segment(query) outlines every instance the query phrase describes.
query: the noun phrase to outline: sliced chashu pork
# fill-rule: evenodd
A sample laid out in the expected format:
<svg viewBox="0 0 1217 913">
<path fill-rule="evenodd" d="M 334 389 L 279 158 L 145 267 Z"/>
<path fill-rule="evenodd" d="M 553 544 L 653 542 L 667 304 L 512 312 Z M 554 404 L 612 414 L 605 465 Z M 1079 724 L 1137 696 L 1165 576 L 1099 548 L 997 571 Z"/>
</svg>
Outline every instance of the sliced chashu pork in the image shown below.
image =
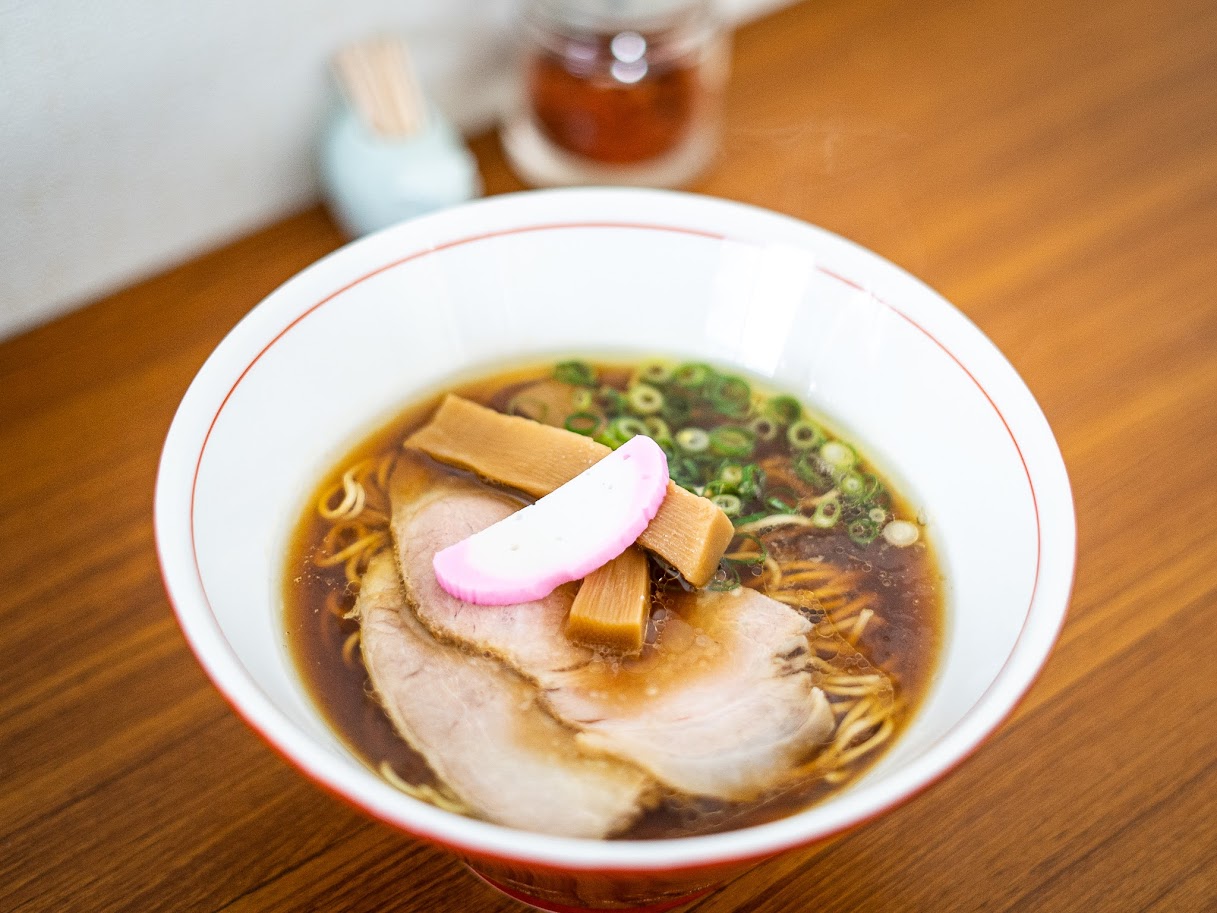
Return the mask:
<svg viewBox="0 0 1217 913">
<path fill-rule="evenodd" d="M 577 745 L 574 734 L 538 705 L 536 687 L 496 660 L 466 654 L 460 648 L 436 641 L 419 622 L 408 605 L 394 558 L 385 552 L 372 561 L 363 579 L 357 609 L 360 618 L 362 654 L 375 692 L 399 733 L 422 755 L 441 780 L 475 813 L 490 821 L 520 829 L 563 836 L 602 838 L 624 829 L 642 811 L 655 784 L 636 767 L 605 756 L 594 756 Z"/>
<path fill-rule="evenodd" d="M 831 737 L 835 722 L 823 692 L 813 684 L 807 639 L 811 624 L 796 611 L 755 591 L 743 588 L 731 593 L 684 594 L 671 603 L 662 638 L 684 642 L 659 650 L 653 658 L 616 671 L 601 662 L 561 675 L 543 694 L 557 716 L 582 729 L 580 744 L 629 759 L 685 792 L 731 799 L 746 799 L 769 785 Z"/>
<path fill-rule="evenodd" d="M 812 682 L 806 637 L 811 625 L 797 611 L 748 589 L 732 594 L 699 593 L 676 601 L 654 655 L 641 662 L 626 662 L 617 669 L 567 640 L 562 630 L 575 590 L 568 586 L 537 602 L 501 607 L 472 606 L 448 594 L 436 582 L 431 563 L 435 552 L 509 515 L 519 504 L 475 482 L 452 478 L 433 479 L 414 461 L 401 462 L 391 481 L 394 537 L 407 594 L 423 623 L 437 635 L 498 656 L 540 686 L 548 706 L 558 718 L 581 730 L 581 743 L 640 765 L 669 787 L 692 794 L 740 801 L 761 792 L 830 737 L 834 723 L 824 695 Z"/>
</svg>

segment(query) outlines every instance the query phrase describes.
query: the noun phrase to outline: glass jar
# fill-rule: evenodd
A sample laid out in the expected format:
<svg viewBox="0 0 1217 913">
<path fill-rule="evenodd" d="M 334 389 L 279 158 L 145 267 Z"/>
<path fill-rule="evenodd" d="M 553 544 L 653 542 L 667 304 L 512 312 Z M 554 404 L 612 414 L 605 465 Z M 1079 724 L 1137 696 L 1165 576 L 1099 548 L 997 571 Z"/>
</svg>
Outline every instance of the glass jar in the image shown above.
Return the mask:
<svg viewBox="0 0 1217 913">
<path fill-rule="evenodd" d="M 722 96 L 728 68 L 728 38 L 711 0 L 524 0 L 521 10 L 518 84 L 501 133 L 511 168 L 526 182 L 539 186 L 582 184 L 623 184 L 676 186 L 688 183 L 705 169 L 717 150 L 721 126 Z"/>
</svg>

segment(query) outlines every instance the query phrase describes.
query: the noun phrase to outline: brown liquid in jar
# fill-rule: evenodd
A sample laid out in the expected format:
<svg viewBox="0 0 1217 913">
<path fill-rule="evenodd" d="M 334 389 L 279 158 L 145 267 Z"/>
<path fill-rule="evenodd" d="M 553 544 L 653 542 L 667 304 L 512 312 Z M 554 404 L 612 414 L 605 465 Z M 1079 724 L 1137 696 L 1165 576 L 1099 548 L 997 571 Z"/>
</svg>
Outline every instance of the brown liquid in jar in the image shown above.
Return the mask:
<svg viewBox="0 0 1217 913">
<path fill-rule="evenodd" d="M 696 111 L 699 78 L 697 54 L 675 54 L 662 34 L 644 36 L 630 31 L 613 35 L 590 34 L 555 37 L 550 47 L 537 49 L 526 65 L 527 89 L 537 123 L 547 138 L 561 149 L 606 164 L 634 164 L 659 158 L 677 147 L 690 130 Z"/>
</svg>

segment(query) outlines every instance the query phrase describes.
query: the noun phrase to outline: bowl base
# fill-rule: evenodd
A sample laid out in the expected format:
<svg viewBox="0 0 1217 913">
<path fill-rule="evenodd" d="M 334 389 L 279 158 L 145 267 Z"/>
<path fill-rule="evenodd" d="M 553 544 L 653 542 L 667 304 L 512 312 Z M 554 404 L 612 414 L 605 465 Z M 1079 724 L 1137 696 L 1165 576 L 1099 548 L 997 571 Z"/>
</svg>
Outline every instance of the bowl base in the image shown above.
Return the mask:
<svg viewBox="0 0 1217 913">
<path fill-rule="evenodd" d="M 619 900 L 608 897 L 590 902 L 575 895 L 571 887 L 555 889 L 538 884 L 534 885 L 517 883 L 504 884 L 477 869 L 474 864 L 466 860 L 465 865 L 472 874 L 492 889 L 518 902 L 548 913 L 596 913 L 607 909 L 619 913 L 669 913 L 708 895 L 720 886 L 718 882 L 697 888 L 687 893 L 683 891 L 677 896 L 656 891 L 661 895 L 650 899 L 642 898 L 633 895 Z M 546 897 L 537 896 L 536 890 L 552 896 Z"/>
</svg>

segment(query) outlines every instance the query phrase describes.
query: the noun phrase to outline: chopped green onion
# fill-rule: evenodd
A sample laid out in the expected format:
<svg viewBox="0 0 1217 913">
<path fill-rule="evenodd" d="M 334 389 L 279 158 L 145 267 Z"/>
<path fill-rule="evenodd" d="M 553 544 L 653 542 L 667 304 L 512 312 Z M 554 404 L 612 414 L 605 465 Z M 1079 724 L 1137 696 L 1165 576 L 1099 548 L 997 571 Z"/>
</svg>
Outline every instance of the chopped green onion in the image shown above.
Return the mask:
<svg viewBox="0 0 1217 913">
<path fill-rule="evenodd" d="M 766 442 L 773 440 L 776 437 L 779 430 L 779 425 L 775 420 L 765 416 L 761 416 L 752 420 L 748 426 L 756 436 L 758 440 Z"/>
<path fill-rule="evenodd" d="M 643 420 L 649 436 L 662 446 L 672 444 L 672 437 L 670 428 L 665 421 L 657 416 L 649 416 Z"/>
<path fill-rule="evenodd" d="M 851 540 L 860 545 L 869 545 L 879 534 L 880 530 L 879 525 L 868 517 L 860 517 L 851 521 L 847 526 L 846 531 Z"/>
<path fill-rule="evenodd" d="M 623 443 L 640 434 L 645 436 L 648 430 L 644 422 L 639 419 L 628 416 L 622 416 L 614 419 L 610 424 L 610 432 L 621 439 Z"/>
<path fill-rule="evenodd" d="M 765 474 L 757 465 L 750 463 L 744 467 L 743 476 L 737 488 L 737 492 L 741 498 L 748 499 L 759 497 L 765 482 Z"/>
<path fill-rule="evenodd" d="M 572 398 L 572 405 L 576 411 L 586 411 L 592 408 L 594 400 L 594 394 L 592 390 L 585 388 L 581 388 L 574 391 Z"/>
<path fill-rule="evenodd" d="M 628 404 L 626 398 L 621 392 L 610 386 L 605 385 L 600 388 L 596 395 L 597 401 L 609 415 L 616 415 L 626 411 Z"/>
<path fill-rule="evenodd" d="M 567 361 L 557 364 L 554 369 L 553 377 L 559 381 L 577 386 L 586 387 L 594 386 L 596 382 L 596 372 L 590 365 L 582 361 Z"/>
<path fill-rule="evenodd" d="M 840 475 L 837 484 L 848 500 L 856 504 L 860 504 L 864 510 L 869 511 L 873 506 L 885 507 L 886 503 L 877 505 L 877 501 L 884 500 L 881 496 L 886 494 L 878 477 L 870 473 L 860 473 L 855 469 Z"/>
<path fill-rule="evenodd" d="M 869 510 L 868 515 L 874 522 L 881 524 L 887 519 L 887 511 L 880 507 L 874 507 Z"/>
<path fill-rule="evenodd" d="M 840 517 L 841 509 L 840 501 L 835 493 L 834 493 L 820 501 L 817 505 L 812 518 L 813 526 L 826 529 L 835 526 Z"/>
<path fill-rule="evenodd" d="M 672 378 L 676 384 L 689 390 L 700 390 L 714 374 L 713 370 L 707 365 L 700 363 L 686 363 L 679 366 L 674 372 Z"/>
<path fill-rule="evenodd" d="M 710 445 L 710 436 L 704 429 L 693 427 L 687 427 L 677 432 L 674 439 L 678 447 L 689 453 L 700 453 L 706 451 Z"/>
<path fill-rule="evenodd" d="M 668 460 L 669 477 L 680 486 L 693 490 L 699 487 L 701 482 L 701 472 L 696 462 L 687 456 L 676 455 Z"/>
<path fill-rule="evenodd" d="M 781 513 L 788 514 L 792 514 L 797 513 L 797 506 L 791 504 L 776 496 L 772 496 L 765 499 L 766 505 Z"/>
<path fill-rule="evenodd" d="M 746 416 L 751 409 L 751 389 L 747 382 L 740 378 L 732 376 L 721 375 L 713 378 L 708 386 L 707 397 L 713 407 L 719 414 L 729 417 L 737 418 Z"/>
<path fill-rule="evenodd" d="M 818 457 L 810 451 L 803 451 L 793 463 L 796 474 L 803 480 L 818 490 L 825 490 L 832 487 L 832 479 L 831 474 Z"/>
<path fill-rule="evenodd" d="M 742 505 L 740 498 L 734 495 L 724 493 L 713 496 L 710 500 L 724 512 L 729 517 L 733 517 L 738 515 Z"/>
<path fill-rule="evenodd" d="M 755 447 L 755 435 L 748 429 L 737 426 L 725 425 L 713 429 L 709 435 L 709 443 L 711 451 L 717 455 L 726 457 L 745 458 L 751 455 Z"/>
<path fill-rule="evenodd" d="M 652 384 L 663 384 L 672 379 L 673 370 L 669 364 L 662 362 L 656 361 L 643 364 L 638 370 L 637 377 L 644 382 Z"/>
<path fill-rule="evenodd" d="M 665 394 L 665 404 L 661 412 L 664 419 L 673 425 L 680 425 L 686 422 L 693 413 L 693 405 L 689 397 L 678 390 L 670 387 Z"/>
<path fill-rule="evenodd" d="M 626 398 L 631 409 L 637 413 L 645 415 L 649 415 L 660 411 L 664 404 L 664 396 L 658 389 L 647 384 L 637 384 L 627 391 Z"/>
<path fill-rule="evenodd" d="M 798 400 L 788 395 L 781 395 L 770 398 L 766 403 L 763 410 L 763 414 L 771 418 L 781 425 L 789 425 L 799 420 L 802 413 L 802 407 Z"/>
<path fill-rule="evenodd" d="M 733 490 L 737 488 L 744 479 L 744 467 L 738 464 L 730 463 L 724 463 L 720 469 L 718 475 L 718 480 L 725 486 Z"/>
<path fill-rule="evenodd" d="M 808 450 L 816 448 L 823 444 L 827 439 L 823 431 L 814 423 L 807 421 L 796 421 L 787 428 L 787 439 L 793 449 L 800 450 Z"/>
<path fill-rule="evenodd" d="M 721 466 L 716 477 L 708 483 L 707 488 L 715 493 L 723 492 L 737 495 L 746 501 L 760 496 L 765 474 L 754 464 L 741 465 L 728 462 Z"/>
<path fill-rule="evenodd" d="M 606 428 L 593 438 L 598 442 L 615 450 L 627 441 L 639 434 L 647 434 L 646 425 L 639 419 L 629 416 L 620 416 L 611 420 Z"/>
<path fill-rule="evenodd" d="M 762 512 L 757 512 L 731 519 L 736 528 L 747 524 L 767 517 L 771 515 L 767 510 Z"/>
<path fill-rule="evenodd" d="M 589 412 L 577 412 L 567 417 L 565 421 L 565 428 L 570 431 L 593 438 L 601 427 L 602 420 L 599 415 Z"/>
<path fill-rule="evenodd" d="M 737 540 L 754 543 L 758 548 L 758 554 L 737 558 L 730 558 L 726 560 L 742 565 L 758 565 L 763 564 L 768 555 L 768 550 L 759 537 L 751 533 L 737 533 L 730 550 L 734 552 L 738 548 L 733 544 Z"/>
<path fill-rule="evenodd" d="M 706 587 L 706 589 L 714 591 L 732 591 L 739 587 L 739 573 L 729 562 L 723 561 Z"/>
<path fill-rule="evenodd" d="M 869 492 L 869 486 L 861 474 L 851 470 L 845 473 L 839 478 L 837 485 L 844 497 L 851 501 L 861 501 Z"/>
<path fill-rule="evenodd" d="M 853 468 L 857 461 L 857 453 L 847 444 L 834 440 L 823 444 L 819 450 L 820 458 L 834 471 L 843 473 Z"/>
</svg>

